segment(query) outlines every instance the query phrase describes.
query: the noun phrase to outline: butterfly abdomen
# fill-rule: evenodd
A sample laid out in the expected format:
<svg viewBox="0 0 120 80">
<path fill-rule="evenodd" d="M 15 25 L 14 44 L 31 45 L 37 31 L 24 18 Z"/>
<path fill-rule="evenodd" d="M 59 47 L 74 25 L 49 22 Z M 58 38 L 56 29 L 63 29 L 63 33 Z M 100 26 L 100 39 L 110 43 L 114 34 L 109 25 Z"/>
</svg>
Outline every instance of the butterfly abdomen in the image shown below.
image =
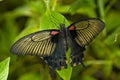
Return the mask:
<svg viewBox="0 0 120 80">
<path fill-rule="evenodd" d="M 61 70 L 59 69 L 67 68 L 66 59 L 66 57 L 65 56 L 61 57 L 60 56 L 58 57 L 59 56 L 55 57 L 54 58 L 54 54 L 53 56 L 45 57 L 42 58 L 47 61 L 45 62 L 54 70 Z"/>
</svg>

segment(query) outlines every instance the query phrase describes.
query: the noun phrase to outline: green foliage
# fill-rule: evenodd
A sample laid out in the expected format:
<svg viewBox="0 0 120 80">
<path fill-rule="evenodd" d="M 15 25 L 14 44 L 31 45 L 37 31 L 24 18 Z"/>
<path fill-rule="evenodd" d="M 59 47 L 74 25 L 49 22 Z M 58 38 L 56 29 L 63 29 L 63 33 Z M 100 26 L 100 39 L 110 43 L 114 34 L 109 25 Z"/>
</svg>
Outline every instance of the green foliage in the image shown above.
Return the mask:
<svg viewBox="0 0 120 80">
<path fill-rule="evenodd" d="M 10 58 L 5 59 L 4 61 L 0 62 L 0 80 L 7 80 L 9 71 L 9 66 Z"/>
<path fill-rule="evenodd" d="M 0 60 L 2 60 L 10 55 L 11 59 L 10 71 L 9 73 L 8 80 L 28 80 L 32 79 L 39 80 L 53 80 L 50 76 L 50 70 L 48 66 L 40 59 L 35 57 L 27 56 L 26 57 L 22 56 L 23 57 L 17 56 L 19 57 L 12 55 L 14 54 L 10 54 L 9 50 L 14 41 L 26 35 L 40 30 L 53 29 L 58 29 L 60 23 L 65 23 L 66 27 L 70 25 L 69 24 L 82 18 L 89 18 L 89 17 L 102 19 L 105 23 L 105 28 L 103 32 L 89 45 L 84 53 L 85 55 L 84 64 L 85 62 L 86 67 L 85 69 L 81 68 L 81 65 L 71 68 L 69 64 L 67 65 L 69 65 L 68 69 L 64 69 L 60 71 L 57 71 L 58 76 L 55 77 L 55 80 L 61 80 L 61 78 L 65 80 L 77 80 L 100 80 L 98 79 L 105 80 L 120 80 L 120 63 L 119 65 L 120 59 L 120 7 L 120 1 L 118 0 L 65 0 L 22 0 L 18 1 L 14 0 L 0 0 L 0 46 L 1 44 L 0 53 Z M 7 68 L 5 67 L 4 67 L 6 71 L 8 68 L 9 59 L 2 63 L 6 64 Z M 0 65 L 0 72 L 1 70 L 2 69 Z"/>
<path fill-rule="evenodd" d="M 59 29 L 60 24 L 59 26 L 59 24 L 63 23 L 65 21 L 66 22 L 67 21 L 64 17 L 64 16 L 59 13 L 58 13 L 54 11 L 46 11 L 46 13 L 41 17 L 40 26 L 40 30 L 53 29 L 54 28 L 55 29 Z M 68 25 L 68 23 L 65 24 Z"/>
</svg>

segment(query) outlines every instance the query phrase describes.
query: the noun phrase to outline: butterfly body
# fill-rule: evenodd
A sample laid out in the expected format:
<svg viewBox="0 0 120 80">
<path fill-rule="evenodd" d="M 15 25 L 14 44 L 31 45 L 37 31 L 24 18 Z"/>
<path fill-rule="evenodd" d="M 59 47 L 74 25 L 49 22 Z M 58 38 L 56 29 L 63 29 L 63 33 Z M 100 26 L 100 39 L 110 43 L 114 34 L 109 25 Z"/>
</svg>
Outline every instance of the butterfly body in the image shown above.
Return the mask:
<svg viewBox="0 0 120 80">
<path fill-rule="evenodd" d="M 53 43 L 54 41 L 56 45 L 57 44 L 55 49 L 52 55 L 48 56 L 42 57 L 47 62 L 50 67 L 51 65 L 51 68 L 56 70 L 57 69 L 67 68 L 68 61 L 66 57 L 66 53 L 68 50 L 68 48 L 71 48 L 71 56 L 70 54 L 71 58 L 70 56 L 71 61 L 70 62 L 72 66 L 77 65 L 81 63 L 82 63 L 83 53 L 83 52 L 85 49 L 84 47 L 80 47 L 74 40 L 74 39 L 70 33 L 70 30 L 69 29 L 65 27 L 65 24 L 61 24 L 60 27 L 60 29 L 59 34 L 58 32 L 55 36 L 53 33 L 53 37 L 51 37 L 52 39 L 51 40 Z M 56 36 L 57 36 L 57 38 L 53 38 Z M 74 34 L 76 34 L 75 31 Z"/>
<path fill-rule="evenodd" d="M 53 29 L 40 31 L 30 34 L 20 39 L 16 42 L 15 43 L 11 48 L 11 52 L 20 55 L 34 55 L 39 56 L 47 62 L 50 67 L 54 70 L 65 68 L 67 68 L 68 61 L 66 57 L 66 53 L 70 47 L 71 52 L 70 55 L 70 64 L 73 66 L 77 66 L 75 65 L 82 64 L 84 66 L 82 62 L 84 56 L 83 53 L 84 49 L 85 51 L 85 46 L 89 44 L 103 29 L 104 28 L 104 24 L 101 20 L 93 18 L 94 19 L 87 19 L 78 21 L 72 24 L 67 28 L 66 29 L 65 24 L 60 24 L 60 30 Z"/>
</svg>

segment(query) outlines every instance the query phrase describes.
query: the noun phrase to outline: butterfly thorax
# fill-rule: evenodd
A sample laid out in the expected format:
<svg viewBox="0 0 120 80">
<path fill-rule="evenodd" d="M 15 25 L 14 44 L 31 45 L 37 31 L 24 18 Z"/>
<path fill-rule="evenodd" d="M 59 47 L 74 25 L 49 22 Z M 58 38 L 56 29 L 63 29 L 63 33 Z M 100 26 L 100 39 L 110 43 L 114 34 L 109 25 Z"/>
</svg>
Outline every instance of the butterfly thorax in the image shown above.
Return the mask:
<svg viewBox="0 0 120 80">
<path fill-rule="evenodd" d="M 60 32 L 66 34 L 67 30 L 68 29 L 64 26 L 66 25 L 62 23 L 61 25 L 60 23 Z"/>
<path fill-rule="evenodd" d="M 66 50 L 67 52 L 68 48 L 68 31 L 66 27 L 65 28 L 65 24 L 61 23 L 63 24 L 60 24 L 60 31 L 61 35 L 60 35 L 62 39 L 61 40 L 63 41 L 64 47 Z"/>
</svg>

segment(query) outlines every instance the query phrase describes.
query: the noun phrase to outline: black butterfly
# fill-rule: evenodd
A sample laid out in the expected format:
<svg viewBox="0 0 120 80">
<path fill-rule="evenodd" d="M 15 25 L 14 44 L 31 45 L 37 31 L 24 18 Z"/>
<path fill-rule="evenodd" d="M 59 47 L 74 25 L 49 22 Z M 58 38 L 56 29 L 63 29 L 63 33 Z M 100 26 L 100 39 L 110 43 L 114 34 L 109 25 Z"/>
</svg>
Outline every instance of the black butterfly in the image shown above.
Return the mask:
<svg viewBox="0 0 120 80">
<path fill-rule="evenodd" d="M 72 66 L 77 66 L 75 65 L 81 64 L 83 65 L 82 61 L 83 57 L 83 51 L 85 50 L 85 46 L 89 44 L 104 28 L 104 21 L 103 23 L 100 19 L 92 18 L 91 19 L 87 19 L 78 21 L 72 24 L 67 28 L 66 29 L 65 24 L 60 24 L 60 30 L 53 29 L 40 31 L 30 34 L 20 39 L 16 42 L 15 43 L 11 48 L 11 52 L 20 55 L 34 55 L 39 56 L 47 62 L 50 67 L 54 70 L 58 69 L 67 68 L 67 64 L 66 53 L 69 47 L 70 48 L 71 48 L 70 58 L 70 62 Z"/>
</svg>

